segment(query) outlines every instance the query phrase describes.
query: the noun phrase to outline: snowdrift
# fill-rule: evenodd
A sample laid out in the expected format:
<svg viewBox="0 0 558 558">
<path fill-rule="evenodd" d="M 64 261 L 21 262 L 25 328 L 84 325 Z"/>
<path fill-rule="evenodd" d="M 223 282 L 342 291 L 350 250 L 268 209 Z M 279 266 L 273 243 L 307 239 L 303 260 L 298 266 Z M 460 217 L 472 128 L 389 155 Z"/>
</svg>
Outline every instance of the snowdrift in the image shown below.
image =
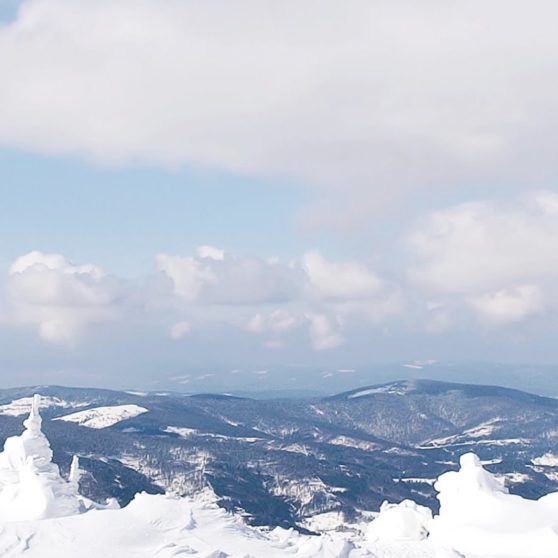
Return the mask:
<svg viewBox="0 0 558 558">
<path fill-rule="evenodd" d="M 558 493 L 549 494 L 536 501 L 509 494 L 503 484 L 481 466 L 480 461 L 476 455 L 470 453 L 461 456 L 459 472 L 447 472 L 440 477 L 435 486 L 441 506 L 439 515 L 434 518 L 430 526 L 430 539 L 438 543 L 456 548 L 465 555 L 498 556 L 509 558 L 558 558 Z"/>
<path fill-rule="evenodd" d="M 302 535 L 293 530 L 248 527 L 240 518 L 224 511 L 206 494 L 193 499 L 140 494 L 125 508 L 116 510 L 112 504 L 101 506 L 81 497 L 78 491 L 79 469 L 75 458 L 68 481 L 62 478 L 57 466 L 52 463 L 52 454 L 48 441 L 41 430 L 40 399 L 35 397 L 23 434 L 7 439 L 0 457 L 0 556 L 8 558 L 99 558 L 167 558 L 181 556 L 212 558 L 273 558 L 277 557 L 320 558 L 558 558 L 558 493 L 550 494 L 536 501 L 509 494 L 502 483 L 483 468 L 475 454 L 462 455 L 459 471 L 443 474 L 435 485 L 441 504 L 439 515 L 433 517 L 431 511 L 408 500 L 397 504 L 384 503 L 377 517 L 368 524 L 354 524 L 316 536 Z"/>
</svg>

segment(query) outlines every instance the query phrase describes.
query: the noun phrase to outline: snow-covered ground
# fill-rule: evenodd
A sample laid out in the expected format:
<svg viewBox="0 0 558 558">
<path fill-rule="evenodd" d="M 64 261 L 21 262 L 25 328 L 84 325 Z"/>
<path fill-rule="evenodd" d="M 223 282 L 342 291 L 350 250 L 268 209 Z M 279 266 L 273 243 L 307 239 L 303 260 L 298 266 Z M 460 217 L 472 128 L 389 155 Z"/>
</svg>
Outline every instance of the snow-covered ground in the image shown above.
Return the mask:
<svg viewBox="0 0 558 558">
<path fill-rule="evenodd" d="M 77 412 L 59 417 L 53 420 L 59 420 L 73 422 L 89 428 L 99 429 L 108 427 L 127 419 L 132 418 L 148 411 L 146 408 L 133 404 L 99 407 Z"/>
<path fill-rule="evenodd" d="M 439 515 L 433 517 L 431 511 L 408 500 L 398 504 L 384 503 L 376 517 L 354 524 L 338 524 L 342 517 L 333 513 L 312 525 L 322 533 L 316 536 L 302 535 L 293 530 L 256 528 L 246 525 L 241 518 L 218 507 L 211 493 L 206 492 L 194 498 L 140 494 L 124 509 L 116 509 L 113 504 L 102 507 L 80 496 L 78 491 L 79 469 L 75 459 L 68 481 L 62 478 L 52 458 L 48 441 L 42 432 L 37 397 L 22 435 L 9 438 L 0 457 L 0 555 L 4 558 L 168 558 L 182 556 L 205 558 L 484 558 L 556 558 L 558 554 L 558 493 L 550 494 L 536 501 L 509 494 L 501 481 L 484 469 L 479 459 L 472 452 L 461 456 L 460 470 L 443 474 L 435 483 L 441 506 Z"/>
</svg>

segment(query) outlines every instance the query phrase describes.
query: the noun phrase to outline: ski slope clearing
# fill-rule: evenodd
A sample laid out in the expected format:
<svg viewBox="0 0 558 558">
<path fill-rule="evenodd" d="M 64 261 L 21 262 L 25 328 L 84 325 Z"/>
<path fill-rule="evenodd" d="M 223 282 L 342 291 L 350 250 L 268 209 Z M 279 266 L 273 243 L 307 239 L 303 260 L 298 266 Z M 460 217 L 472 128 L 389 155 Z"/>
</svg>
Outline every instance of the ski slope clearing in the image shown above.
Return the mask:
<svg viewBox="0 0 558 558">
<path fill-rule="evenodd" d="M 53 420 L 59 420 L 76 423 L 89 428 L 100 429 L 112 426 L 122 421 L 135 417 L 149 411 L 146 408 L 133 404 L 99 407 L 76 412 L 65 416 L 58 417 Z"/>
<path fill-rule="evenodd" d="M 558 493 L 552 493 L 537 500 L 528 500 L 508 493 L 502 481 L 484 469 L 478 457 L 471 453 L 461 456 L 460 470 L 442 474 L 435 484 L 440 499 L 440 514 L 433 516 L 431 510 L 408 500 L 395 504 L 384 503 L 377 517 L 368 522 L 332 524 L 315 536 L 303 535 L 292 529 L 249 527 L 240 516 L 229 513 L 219 507 L 209 490 L 191 499 L 139 493 L 126 508 L 118 509 L 111 502 L 103 506 L 84 499 L 78 492 L 80 472 L 75 458 L 68 479 L 62 478 L 52 458 L 49 444 L 41 429 L 41 418 L 38 412 L 39 400 L 36 396 L 22 435 L 8 438 L 0 457 L 0 555 L 4 558 L 168 558 L 182 556 L 210 558 L 555 558 L 558 554 Z"/>
</svg>

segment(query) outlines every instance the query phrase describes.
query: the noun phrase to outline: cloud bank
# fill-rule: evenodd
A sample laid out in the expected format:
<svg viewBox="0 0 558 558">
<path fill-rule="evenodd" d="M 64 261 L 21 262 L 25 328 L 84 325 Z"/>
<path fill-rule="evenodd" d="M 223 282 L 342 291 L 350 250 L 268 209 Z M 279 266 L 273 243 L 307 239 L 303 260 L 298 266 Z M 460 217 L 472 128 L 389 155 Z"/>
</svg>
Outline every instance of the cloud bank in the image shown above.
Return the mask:
<svg viewBox="0 0 558 558">
<path fill-rule="evenodd" d="M 556 281 L 558 277 L 558 195 L 549 191 L 536 193 L 505 203 L 488 201 L 462 204 L 429 214 L 408 237 L 408 244 L 416 262 L 407 271 L 411 283 L 429 293 L 464 301 L 473 308 L 481 319 L 499 323 L 516 322 L 532 315 L 555 309 L 557 302 Z"/>
<path fill-rule="evenodd" d="M 450 331 L 502 330 L 510 332 L 541 319 L 547 331 L 553 330 L 558 302 L 558 196 L 545 190 L 508 201 L 476 201 L 429 212 L 417 219 L 394 247 L 399 247 L 391 270 L 385 261 L 382 274 L 363 259 L 331 259 L 315 248 L 292 260 L 236 256 L 205 244 L 191 255 L 157 254 L 151 272 L 130 281 L 111 276 L 95 264 L 76 264 L 62 255 L 34 251 L 17 258 L 6 272 L 4 290 L 5 322 L 13 326 L 34 328 L 46 342 L 76 344 L 94 324 L 113 322 L 128 323 L 138 318 L 161 328 L 175 342 L 187 341 L 197 333 L 211 337 L 213 330 L 224 327 L 259 340 L 268 349 L 279 350 L 301 342 L 318 351 L 336 349 L 355 337 L 395 330 L 411 336 L 418 332 L 442 335 Z"/>
<path fill-rule="evenodd" d="M 548 0 L 527 4 L 518 0 L 450 3 L 434 0 L 420 3 L 354 0 L 344 2 L 303 0 L 282 2 L 241 0 L 207 2 L 196 0 L 85 0 L 77 6 L 72 0 L 22 0 L 16 19 L 0 26 L 0 144 L 55 155 L 72 154 L 111 164 L 149 163 L 169 167 L 185 165 L 214 168 L 261 177 L 281 177 L 328 192 L 320 211 L 350 222 L 413 192 L 461 187 L 482 177 L 496 185 L 540 183 L 554 173 L 558 104 L 558 75 L 555 70 L 557 4 Z"/>
<path fill-rule="evenodd" d="M 46 254 L 35 251 L 17 258 L 10 267 L 7 282 L 7 292 L 11 305 L 13 323 L 30 324 L 36 327 L 41 338 L 50 342 L 71 343 L 75 342 L 88 324 L 114 320 L 118 318 L 124 292 L 123 287 L 116 279 L 109 277 L 98 267 L 90 264 L 75 266 L 60 254 Z"/>
</svg>

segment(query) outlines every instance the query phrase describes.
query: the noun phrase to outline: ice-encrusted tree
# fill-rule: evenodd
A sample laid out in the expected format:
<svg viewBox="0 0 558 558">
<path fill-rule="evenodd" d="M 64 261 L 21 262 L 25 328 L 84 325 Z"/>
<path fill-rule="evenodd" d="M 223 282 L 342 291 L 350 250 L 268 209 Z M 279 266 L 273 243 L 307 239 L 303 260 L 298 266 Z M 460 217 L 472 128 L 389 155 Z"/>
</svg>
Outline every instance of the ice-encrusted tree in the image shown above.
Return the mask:
<svg viewBox="0 0 558 558">
<path fill-rule="evenodd" d="M 25 429 L 21 435 L 10 437 L 5 441 L 4 450 L 0 455 L 0 521 L 24 520 L 66 516 L 82 512 L 88 507 L 89 502 L 78 494 L 78 472 L 77 459 L 74 463 L 74 471 L 69 481 L 62 478 L 58 466 L 52 462 L 52 451 L 48 440 L 42 431 L 42 419 L 39 412 L 40 396 L 34 395 L 30 414 L 23 424 Z"/>
</svg>

